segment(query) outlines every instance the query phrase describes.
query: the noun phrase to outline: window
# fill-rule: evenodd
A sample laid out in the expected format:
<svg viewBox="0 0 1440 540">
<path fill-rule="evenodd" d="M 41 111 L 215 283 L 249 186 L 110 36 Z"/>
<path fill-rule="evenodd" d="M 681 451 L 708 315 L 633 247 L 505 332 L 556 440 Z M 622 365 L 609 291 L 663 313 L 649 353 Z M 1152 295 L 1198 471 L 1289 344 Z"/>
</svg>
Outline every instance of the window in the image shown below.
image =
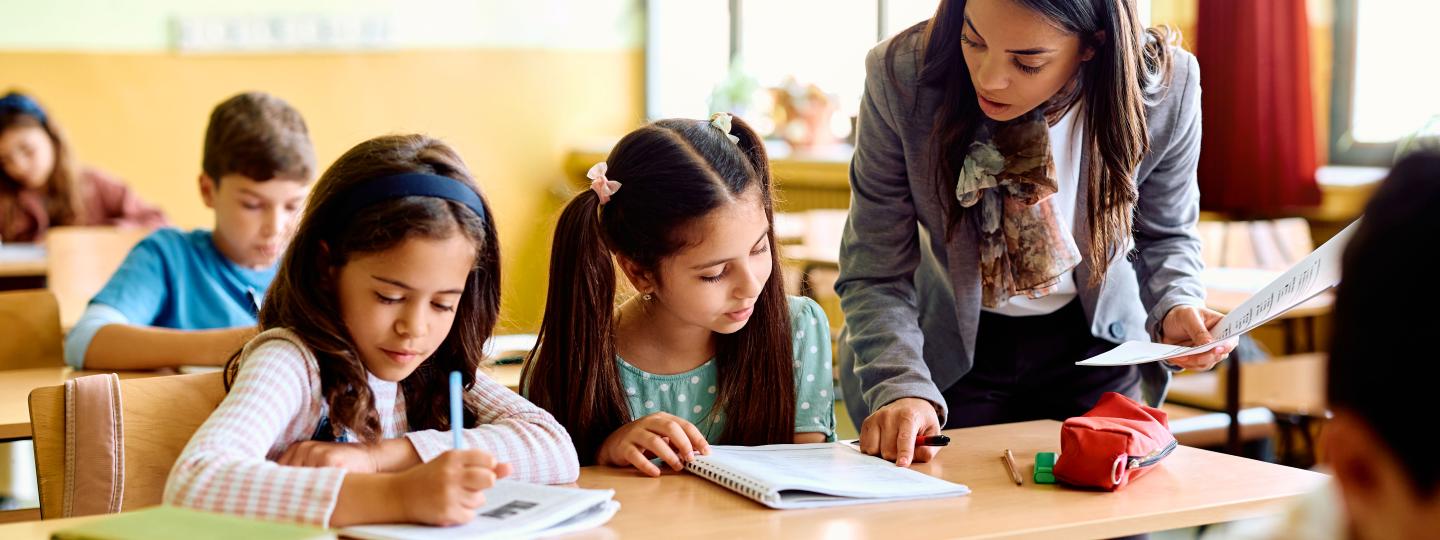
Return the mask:
<svg viewBox="0 0 1440 540">
<path fill-rule="evenodd" d="M 715 111 L 732 111 L 744 116 L 762 135 L 796 144 L 822 145 L 848 138 L 864 84 L 864 60 L 866 52 L 882 39 L 932 16 L 939 0 L 647 0 L 646 113 L 649 118 L 680 117 L 702 118 Z"/>
<path fill-rule="evenodd" d="M 1440 135 L 1440 71 L 1435 70 L 1429 56 L 1432 49 L 1434 21 L 1440 20 L 1440 4 L 1429 2 L 1364 2 L 1362 8 L 1357 0 L 1336 0 L 1335 23 L 1334 96 L 1331 111 L 1331 162 L 1358 165 L 1388 165 L 1393 159 L 1398 142 L 1417 134 Z"/>
</svg>

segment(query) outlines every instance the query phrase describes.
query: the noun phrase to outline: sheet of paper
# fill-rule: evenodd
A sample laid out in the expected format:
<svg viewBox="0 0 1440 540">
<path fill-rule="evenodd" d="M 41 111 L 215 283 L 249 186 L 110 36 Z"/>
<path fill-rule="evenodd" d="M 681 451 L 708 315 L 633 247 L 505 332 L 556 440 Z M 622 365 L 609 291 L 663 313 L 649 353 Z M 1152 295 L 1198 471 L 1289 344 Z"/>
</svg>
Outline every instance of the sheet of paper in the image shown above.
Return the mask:
<svg viewBox="0 0 1440 540">
<path fill-rule="evenodd" d="M 1076 363 L 1085 366 L 1114 366 L 1140 364 L 1195 354 L 1210 350 L 1225 340 L 1245 333 L 1274 319 L 1338 284 L 1343 251 L 1361 220 L 1357 220 L 1242 303 L 1233 311 L 1223 317 L 1212 332 L 1213 341 L 1197 347 L 1187 347 L 1136 341 L 1126 342 L 1108 352 Z"/>
<path fill-rule="evenodd" d="M 533 484 L 516 481 L 501 480 L 485 492 L 485 505 L 476 511 L 477 517 L 467 524 L 454 527 L 436 527 L 412 524 L 370 525 L 343 528 L 340 532 L 348 537 L 371 539 L 421 540 L 461 538 L 466 539 L 486 539 L 525 538 L 573 531 L 604 524 L 619 509 L 619 503 L 613 500 L 613 490 L 592 490 Z"/>
</svg>

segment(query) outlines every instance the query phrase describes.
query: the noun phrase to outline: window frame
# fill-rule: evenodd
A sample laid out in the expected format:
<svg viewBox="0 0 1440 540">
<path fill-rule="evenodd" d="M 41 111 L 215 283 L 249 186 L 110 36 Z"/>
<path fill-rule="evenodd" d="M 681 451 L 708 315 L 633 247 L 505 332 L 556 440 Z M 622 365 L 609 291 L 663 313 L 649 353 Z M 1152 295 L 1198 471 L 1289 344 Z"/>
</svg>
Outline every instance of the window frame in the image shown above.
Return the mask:
<svg viewBox="0 0 1440 540">
<path fill-rule="evenodd" d="M 1353 136 L 1352 116 L 1354 109 L 1358 22 L 1357 16 L 1358 0 L 1334 0 L 1333 55 L 1330 112 L 1330 125 L 1328 146 L 1330 163 L 1340 165 L 1373 166 L 1387 167 L 1392 165 L 1399 141 L 1379 142 L 1364 142 L 1355 140 Z"/>
</svg>

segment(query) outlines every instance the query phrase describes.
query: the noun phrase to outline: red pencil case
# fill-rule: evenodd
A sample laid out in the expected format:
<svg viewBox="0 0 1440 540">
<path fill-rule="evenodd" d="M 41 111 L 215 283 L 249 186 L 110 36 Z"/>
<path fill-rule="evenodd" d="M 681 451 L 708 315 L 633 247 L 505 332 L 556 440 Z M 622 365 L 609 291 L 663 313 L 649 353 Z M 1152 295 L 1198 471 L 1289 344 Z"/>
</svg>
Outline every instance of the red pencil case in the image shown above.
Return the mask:
<svg viewBox="0 0 1440 540">
<path fill-rule="evenodd" d="M 1059 481 L 1073 486 L 1095 488 L 1112 491 L 1119 489 L 1159 465 L 1179 445 L 1168 427 L 1167 414 L 1161 410 L 1140 404 L 1118 393 L 1111 392 L 1103 395 L 1095 407 L 1082 416 L 1067 419 L 1061 427 L 1061 452 L 1052 472 Z"/>
</svg>

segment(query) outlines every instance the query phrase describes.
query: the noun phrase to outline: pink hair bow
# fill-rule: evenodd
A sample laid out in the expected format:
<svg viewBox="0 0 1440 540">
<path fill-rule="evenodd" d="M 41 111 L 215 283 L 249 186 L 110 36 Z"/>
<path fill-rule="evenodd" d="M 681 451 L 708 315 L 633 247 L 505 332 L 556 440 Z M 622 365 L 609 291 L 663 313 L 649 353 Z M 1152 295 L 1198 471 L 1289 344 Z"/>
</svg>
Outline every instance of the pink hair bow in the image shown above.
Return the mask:
<svg viewBox="0 0 1440 540">
<path fill-rule="evenodd" d="M 592 182 L 589 188 L 597 194 L 602 205 L 607 204 L 612 196 L 619 191 L 622 186 L 619 182 L 609 180 L 606 176 L 608 169 L 606 162 L 599 162 L 590 168 L 586 175 Z"/>
</svg>

